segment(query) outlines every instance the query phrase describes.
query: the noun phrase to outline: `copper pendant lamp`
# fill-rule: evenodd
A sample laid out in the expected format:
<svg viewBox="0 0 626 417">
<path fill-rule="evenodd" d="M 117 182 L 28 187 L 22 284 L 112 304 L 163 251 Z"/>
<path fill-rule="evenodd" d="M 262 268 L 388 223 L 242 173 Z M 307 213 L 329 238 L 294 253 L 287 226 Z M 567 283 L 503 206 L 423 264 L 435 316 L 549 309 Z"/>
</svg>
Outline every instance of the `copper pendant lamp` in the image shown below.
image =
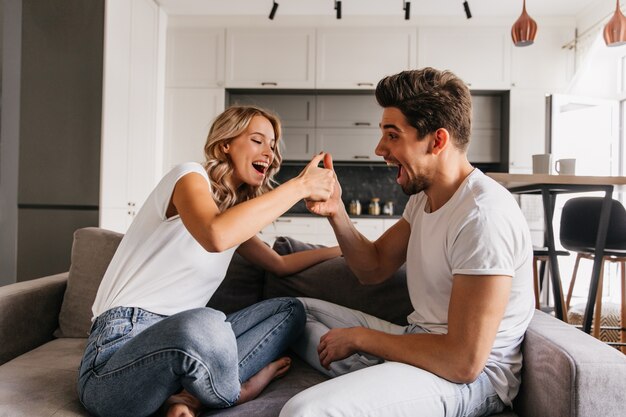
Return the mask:
<svg viewBox="0 0 626 417">
<path fill-rule="evenodd" d="M 537 30 L 537 23 L 527 14 L 525 6 L 525 0 L 524 0 L 522 13 L 512 27 L 511 32 L 512 39 L 515 46 L 521 47 L 533 44 Z"/>
<path fill-rule="evenodd" d="M 613 16 L 609 21 L 604 28 L 604 38 L 606 45 L 610 47 L 619 46 L 626 44 L 626 18 L 621 12 L 619 0 L 616 0 L 616 8 L 615 12 Z"/>
</svg>

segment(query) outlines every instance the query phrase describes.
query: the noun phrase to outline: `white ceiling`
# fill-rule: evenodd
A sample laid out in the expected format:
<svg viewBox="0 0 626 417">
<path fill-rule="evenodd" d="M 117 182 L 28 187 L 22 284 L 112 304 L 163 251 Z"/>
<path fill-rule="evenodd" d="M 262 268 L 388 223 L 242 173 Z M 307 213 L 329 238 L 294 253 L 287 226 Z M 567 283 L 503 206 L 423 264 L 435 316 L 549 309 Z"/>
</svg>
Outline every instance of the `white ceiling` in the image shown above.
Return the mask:
<svg viewBox="0 0 626 417">
<path fill-rule="evenodd" d="M 192 14 L 190 15 L 268 15 L 272 5 L 272 0 L 156 0 L 169 15 Z M 597 5 L 607 3 L 614 4 L 614 0 L 526 0 L 527 12 L 534 17 L 565 16 L 579 17 Z M 344 17 L 359 16 L 397 15 L 403 19 L 403 0 L 342 0 L 342 13 Z M 522 0 L 467 0 L 473 17 L 517 17 L 521 12 Z M 279 6 L 276 16 L 301 15 L 327 15 L 334 16 L 334 0 L 276 0 Z M 411 17 L 438 16 L 464 16 L 463 0 L 411 0 Z"/>
</svg>

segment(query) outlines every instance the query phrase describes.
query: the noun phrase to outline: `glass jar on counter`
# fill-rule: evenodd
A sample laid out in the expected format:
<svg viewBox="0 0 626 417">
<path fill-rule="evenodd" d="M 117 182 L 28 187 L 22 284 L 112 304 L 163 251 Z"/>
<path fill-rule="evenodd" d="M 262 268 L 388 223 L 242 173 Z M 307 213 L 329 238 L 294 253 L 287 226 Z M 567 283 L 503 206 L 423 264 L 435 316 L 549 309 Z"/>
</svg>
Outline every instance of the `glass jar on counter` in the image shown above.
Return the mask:
<svg viewBox="0 0 626 417">
<path fill-rule="evenodd" d="M 362 209 L 361 204 L 359 200 L 351 200 L 349 204 L 348 211 L 350 215 L 360 215 Z"/>
<path fill-rule="evenodd" d="M 380 215 L 381 210 L 379 201 L 381 200 L 378 198 L 372 198 L 372 199 L 369 205 L 369 209 L 368 211 L 370 215 Z"/>
<path fill-rule="evenodd" d="M 384 204 L 383 209 L 383 214 L 391 216 L 393 215 L 394 207 L 393 208 L 393 203 L 392 201 L 388 201 Z"/>
</svg>

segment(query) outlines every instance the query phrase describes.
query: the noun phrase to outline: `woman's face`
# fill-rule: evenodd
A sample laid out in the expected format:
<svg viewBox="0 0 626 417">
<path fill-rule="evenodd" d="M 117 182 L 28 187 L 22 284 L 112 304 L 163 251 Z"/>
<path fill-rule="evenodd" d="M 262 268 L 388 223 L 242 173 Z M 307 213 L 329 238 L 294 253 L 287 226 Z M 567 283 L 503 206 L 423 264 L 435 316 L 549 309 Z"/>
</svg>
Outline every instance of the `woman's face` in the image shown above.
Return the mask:
<svg viewBox="0 0 626 417">
<path fill-rule="evenodd" d="M 247 129 L 240 135 L 232 140 L 224 146 L 224 152 L 229 156 L 233 169 L 233 174 L 232 178 L 233 182 L 236 187 L 246 184 L 253 186 L 258 186 L 262 185 L 269 167 L 273 162 L 276 143 L 275 135 L 273 127 L 269 120 L 262 116 L 257 115 L 253 117 L 249 124 Z"/>
</svg>

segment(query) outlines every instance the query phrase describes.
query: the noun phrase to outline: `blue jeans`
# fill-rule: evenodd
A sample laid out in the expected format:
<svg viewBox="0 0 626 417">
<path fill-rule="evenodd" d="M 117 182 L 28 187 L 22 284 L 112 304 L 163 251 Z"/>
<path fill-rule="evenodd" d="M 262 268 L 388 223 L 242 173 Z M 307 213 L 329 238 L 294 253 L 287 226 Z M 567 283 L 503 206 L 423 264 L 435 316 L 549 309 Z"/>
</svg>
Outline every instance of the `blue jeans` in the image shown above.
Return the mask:
<svg viewBox="0 0 626 417">
<path fill-rule="evenodd" d="M 90 413 L 101 417 L 148 416 L 157 411 L 167 398 L 184 388 L 209 408 L 222 408 L 234 405 L 239 397 L 241 384 L 279 356 L 295 339 L 304 328 L 305 318 L 303 306 L 298 300 L 289 298 L 277 298 L 261 302 L 230 315 L 208 308 L 197 308 L 166 317 L 133 307 L 119 307 L 106 311 L 94 321 L 79 371 L 78 390 L 80 400 Z"/>
<path fill-rule="evenodd" d="M 400 326 L 359 311 L 316 299 L 301 298 L 307 313 L 307 322 L 304 333 L 293 347 L 296 353 L 321 372 L 333 378 L 302 391 L 288 401 L 282 409 L 280 417 L 334 417 L 338 416 L 397 417 L 423 416 L 434 417 L 477 417 L 490 415 L 502 411 L 505 407 L 486 374 L 482 372 L 476 380 L 468 384 L 453 383 L 425 370 L 402 363 L 385 361 L 375 356 L 358 352 L 345 359 L 331 363 L 330 371 L 320 365 L 317 348 L 321 336 L 333 328 L 361 326 L 396 335 L 422 333 L 426 331 L 417 325 Z"/>
</svg>

